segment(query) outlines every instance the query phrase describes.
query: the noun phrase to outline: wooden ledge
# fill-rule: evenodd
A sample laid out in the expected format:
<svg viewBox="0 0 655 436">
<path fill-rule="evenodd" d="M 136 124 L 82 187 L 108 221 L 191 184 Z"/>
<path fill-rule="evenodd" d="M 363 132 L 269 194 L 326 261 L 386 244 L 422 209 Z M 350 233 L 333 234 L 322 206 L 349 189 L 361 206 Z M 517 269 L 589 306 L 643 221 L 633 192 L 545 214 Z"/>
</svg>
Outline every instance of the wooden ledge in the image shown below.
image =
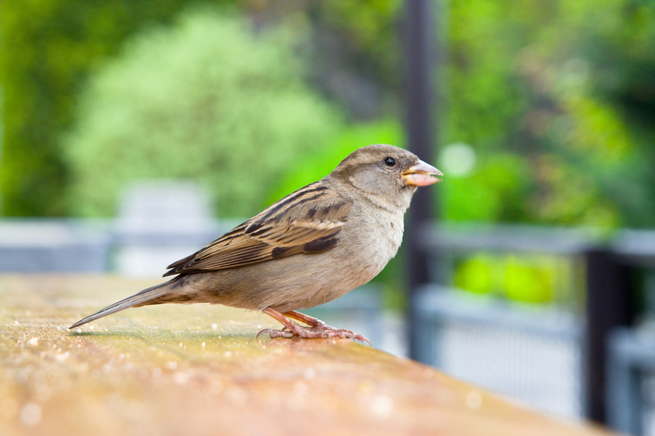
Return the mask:
<svg viewBox="0 0 655 436">
<path fill-rule="evenodd" d="M 54 276 L 0 276 L 0 434 L 5 435 L 278 435 L 282 436 L 315 434 L 504 436 L 577 435 L 598 436 L 611 433 L 582 424 L 567 423 L 543 416 L 424 366 L 348 340 L 255 340 L 259 329 L 278 326 L 265 315 L 217 306 L 167 306 L 133 309 L 105 318 L 70 333 L 65 328 L 83 316 L 153 283 L 112 277 Z"/>
</svg>

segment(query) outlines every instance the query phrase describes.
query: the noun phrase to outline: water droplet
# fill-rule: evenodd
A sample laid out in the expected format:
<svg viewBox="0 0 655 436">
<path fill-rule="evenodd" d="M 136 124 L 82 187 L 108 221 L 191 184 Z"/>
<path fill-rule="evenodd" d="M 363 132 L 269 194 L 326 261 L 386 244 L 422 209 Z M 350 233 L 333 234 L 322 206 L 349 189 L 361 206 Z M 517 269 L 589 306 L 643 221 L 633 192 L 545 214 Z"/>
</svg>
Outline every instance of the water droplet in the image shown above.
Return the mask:
<svg viewBox="0 0 655 436">
<path fill-rule="evenodd" d="M 62 362 L 66 360 L 70 355 L 70 352 L 66 351 L 68 352 L 57 354 L 56 353 L 55 359 L 60 362 Z"/>
<path fill-rule="evenodd" d="M 173 377 L 173 379 L 174 383 L 179 384 L 183 384 L 187 383 L 189 379 L 189 375 L 187 373 L 183 372 L 176 372 Z"/>
<path fill-rule="evenodd" d="M 28 403 L 20 410 L 20 418 L 22 422 L 26 425 L 31 426 L 38 424 L 41 420 L 42 415 L 42 411 L 40 407 L 36 404 L 32 403 Z"/>
<path fill-rule="evenodd" d="M 394 404 L 393 406 L 393 401 L 391 397 L 384 395 L 378 395 L 373 398 L 370 404 L 371 411 L 376 415 L 381 416 L 385 416 L 389 414 L 393 410 Z"/>
</svg>

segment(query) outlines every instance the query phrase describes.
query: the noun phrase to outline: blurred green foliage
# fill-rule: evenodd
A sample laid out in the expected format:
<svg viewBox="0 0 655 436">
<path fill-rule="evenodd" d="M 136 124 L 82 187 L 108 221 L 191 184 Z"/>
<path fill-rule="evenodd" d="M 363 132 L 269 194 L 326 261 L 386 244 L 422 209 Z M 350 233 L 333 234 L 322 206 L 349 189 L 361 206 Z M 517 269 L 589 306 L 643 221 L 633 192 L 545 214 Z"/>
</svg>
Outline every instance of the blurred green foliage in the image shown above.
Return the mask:
<svg viewBox="0 0 655 436">
<path fill-rule="evenodd" d="M 575 267 L 569 259 L 554 256 L 533 254 L 520 256 L 509 254 L 486 253 L 482 252 L 459 260 L 456 265 L 453 279 L 453 284 L 459 288 L 477 294 L 498 297 L 528 303 L 547 303 L 570 304 L 574 298 L 574 288 L 577 282 Z"/>
<path fill-rule="evenodd" d="M 379 84 L 387 91 L 385 97 L 392 100 L 382 110 L 396 114 L 400 112 L 397 106 L 401 102 L 399 94 L 402 90 L 402 85 L 404 70 L 401 66 L 403 61 L 402 33 L 399 31 L 404 2 L 400 0 L 362 0 L 355 2 L 339 0 L 326 0 L 318 3 L 318 12 L 315 19 L 324 21 L 326 26 L 336 30 L 335 37 L 340 38 L 340 42 L 352 52 L 348 58 L 348 62 Z"/>
<path fill-rule="evenodd" d="M 466 175 L 446 177 L 443 209 L 447 219 L 540 223 L 545 224 L 598 226 L 608 228 L 623 226 L 641 227 L 655 225 L 655 186 L 652 168 L 655 103 L 655 75 L 646 73 L 655 70 L 655 3 L 629 0 L 611 0 L 600 5 L 590 0 L 542 2 L 536 0 L 500 2 L 488 0 L 464 0 L 450 3 L 445 44 L 448 61 L 442 74 L 442 92 L 446 100 L 443 107 L 442 143 L 462 142 L 468 144 L 477 155 L 477 166 Z M 449 175 L 449 162 L 443 162 L 444 172 Z M 467 201 L 469 192 L 471 205 L 467 210 L 462 203 Z M 647 126 L 642 122 L 650 116 L 651 123 Z M 506 183 L 497 180 L 504 175 Z"/>
<path fill-rule="evenodd" d="M 6 216 L 63 216 L 69 213 L 64 193 L 67 189 L 69 170 L 62 158 L 62 148 L 58 141 L 58 134 L 73 122 L 72 108 L 80 88 L 88 76 L 101 67 L 103 59 L 117 52 L 125 38 L 142 28 L 157 23 L 167 22 L 187 3 L 171 0 L 126 0 L 111 1 L 89 0 L 27 0 L 18 2 L 3 2 L 0 17 L 0 82 L 3 88 L 3 118 L 4 136 L 0 174 L 0 189 L 2 193 L 2 214 Z M 233 3 L 225 0 L 213 0 L 213 3 Z"/>
<path fill-rule="evenodd" d="M 481 221 L 486 222 L 509 221 L 521 221 L 524 217 L 522 203 L 530 192 L 531 176 L 521 156 L 502 152 L 485 156 L 473 171 L 469 175 L 460 177 L 450 174 L 446 169 L 447 182 L 439 186 L 439 194 L 443 204 L 443 216 L 446 220 L 455 221 Z"/>
<path fill-rule="evenodd" d="M 530 262 L 516 256 L 512 256 L 505 261 L 504 280 L 504 286 L 507 297 L 512 300 L 534 303 L 546 303 L 553 300 L 555 292 L 554 285 L 555 277 L 555 268 L 550 266 L 548 260 L 544 259 L 540 259 Z"/>
<path fill-rule="evenodd" d="M 128 181 L 143 178 L 194 178 L 203 182 L 213 196 L 220 216 L 243 217 L 257 212 L 277 179 L 300 168 L 299 163 L 314 150 L 323 147 L 340 127 L 341 120 L 338 112 L 302 81 L 306 66 L 292 50 L 299 35 L 269 30 L 256 35 L 246 20 L 235 14 L 204 8 L 181 15 L 174 25 L 150 30 L 131 40 L 124 50 L 95 75 L 81 95 L 73 130 L 65 136 L 63 147 L 71 175 L 70 190 L 71 211 L 78 216 L 109 216 L 114 214 L 118 196 Z"/>
<path fill-rule="evenodd" d="M 464 143 L 471 147 L 476 157 L 473 169 L 457 175 L 443 158 L 438 162 L 448 177 L 440 190 L 444 217 L 449 220 L 479 220 L 614 227 L 652 225 L 655 214 L 655 149 L 649 145 L 655 140 L 652 121 L 655 114 L 655 3 L 637 0 L 610 0 L 601 7 L 591 0 L 542 2 L 535 0 L 496 2 L 491 0 L 466 0 L 436 3 L 443 65 L 437 81 L 440 87 L 440 144 Z M 73 103 L 89 74 L 103 74 L 106 57 L 115 55 L 127 38 L 137 30 L 158 23 L 170 23 L 183 6 L 179 2 L 125 1 L 34 0 L 4 4 L 0 22 L 3 44 L 0 62 L 5 101 L 3 162 L 0 174 L 4 215 L 50 215 L 79 213 L 64 196 L 73 181 L 59 138 L 74 120 Z M 333 0 L 315 3 L 263 0 L 237 2 L 239 8 L 265 27 L 279 21 L 309 23 L 309 38 L 301 44 L 311 56 L 314 67 L 305 71 L 329 94 L 333 91 L 326 83 L 341 83 L 336 79 L 315 78 L 326 70 L 335 77 L 365 77 L 381 94 L 380 114 L 399 119 L 402 87 L 402 0 L 366 0 L 355 4 Z M 286 182 L 270 187 L 278 194 L 288 189 Z M 373 138 L 365 137 L 353 147 L 377 141 Z M 234 3 L 216 0 L 210 3 Z"/>
</svg>

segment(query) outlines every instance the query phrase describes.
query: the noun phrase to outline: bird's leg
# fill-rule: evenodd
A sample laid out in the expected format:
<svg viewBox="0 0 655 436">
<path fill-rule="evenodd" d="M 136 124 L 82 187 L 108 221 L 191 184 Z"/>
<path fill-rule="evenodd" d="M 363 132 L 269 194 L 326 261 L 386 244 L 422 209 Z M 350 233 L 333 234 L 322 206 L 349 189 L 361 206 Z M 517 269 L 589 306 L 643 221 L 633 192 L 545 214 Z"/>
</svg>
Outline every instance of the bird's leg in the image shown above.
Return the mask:
<svg viewBox="0 0 655 436">
<path fill-rule="evenodd" d="M 260 335 L 269 334 L 271 338 L 282 337 L 292 338 L 294 335 L 292 332 L 294 327 L 300 327 L 281 313 L 275 310 L 270 308 L 266 308 L 261 311 L 265 313 L 272 317 L 284 325 L 284 329 L 280 330 L 270 329 L 265 329 L 259 332 L 256 337 L 259 338 Z"/>
<path fill-rule="evenodd" d="M 283 313 L 286 316 L 302 322 L 312 327 L 317 327 L 321 325 L 325 326 L 325 323 L 318 319 L 296 311 L 290 311 Z"/>
<path fill-rule="evenodd" d="M 284 330 L 265 329 L 258 333 L 257 337 L 263 334 L 269 334 L 272 338 L 279 337 L 324 338 L 331 338 L 338 337 L 348 339 L 352 339 L 364 342 L 371 343 L 368 339 L 362 335 L 356 334 L 349 330 L 332 327 L 317 319 L 295 311 L 290 311 L 283 313 L 267 307 L 263 312 L 271 316 L 284 325 Z M 293 322 L 288 318 L 292 318 L 307 324 L 308 326 L 302 326 Z"/>
</svg>

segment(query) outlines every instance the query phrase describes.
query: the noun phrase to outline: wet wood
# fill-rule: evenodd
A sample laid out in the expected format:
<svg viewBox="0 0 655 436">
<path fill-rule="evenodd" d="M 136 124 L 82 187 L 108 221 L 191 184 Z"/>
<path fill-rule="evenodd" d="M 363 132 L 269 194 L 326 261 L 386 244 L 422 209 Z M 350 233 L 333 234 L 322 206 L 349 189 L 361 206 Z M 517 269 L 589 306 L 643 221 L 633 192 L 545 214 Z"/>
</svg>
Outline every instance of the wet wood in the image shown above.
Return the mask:
<svg viewBox="0 0 655 436">
<path fill-rule="evenodd" d="M 83 316 L 154 283 L 110 277 L 52 276 L 0 276 L 0 435 L 281 435 L 288 436 L 309 434 L 508 436 L 574 435 L 587 436 L 610 434 L 594 427 L 552 419 L 509 402 L 422 365 L 346 340 L 322 340 L 254 339 L 259 329 L 280 326 L 264 315 L 216 306 L 165 306 L 131 309 L 70 332 L 65 328 Z"/>
</svg>

